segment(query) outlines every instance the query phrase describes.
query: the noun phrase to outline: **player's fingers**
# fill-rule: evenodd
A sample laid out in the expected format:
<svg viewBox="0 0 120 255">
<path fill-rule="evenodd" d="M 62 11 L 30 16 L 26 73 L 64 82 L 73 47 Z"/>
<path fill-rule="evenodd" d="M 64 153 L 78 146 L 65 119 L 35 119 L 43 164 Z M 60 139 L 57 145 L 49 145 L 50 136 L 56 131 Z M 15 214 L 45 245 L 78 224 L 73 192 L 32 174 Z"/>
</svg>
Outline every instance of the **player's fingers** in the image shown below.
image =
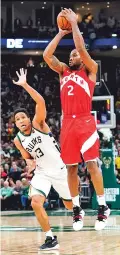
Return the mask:
<svg viewBox="0 0 120 255">
<path fill-rule="evenodd" d="M 62 16 L 66 17 L 67 13 L 63 10 L 62 12 Z"/>
<path fill-rule="evenodd" d="M 20 75 L 22 75 L 22 68 L 20 68 Z"/>
<path fill-rule="evenodd" d="M 21 72 L 21 74 L 24 75 L 24 69 L 22 67 Z"/>
<path fill-rule="evenodd" d="M 17 82 L 14 80 L 12 80 L 13 83 L 17 85 Z"/>
<path fill-rule="evenodd" d="M 19 79 L 20 77 L 20 75 L 18 71 L 16 71 L 16 73 L 18 77 Z"/>
<path fill-rule="evenodd" d="M 65 8 L 63 9 L 68 13 L 69 13 L 69 9 Z"/>
</svg>

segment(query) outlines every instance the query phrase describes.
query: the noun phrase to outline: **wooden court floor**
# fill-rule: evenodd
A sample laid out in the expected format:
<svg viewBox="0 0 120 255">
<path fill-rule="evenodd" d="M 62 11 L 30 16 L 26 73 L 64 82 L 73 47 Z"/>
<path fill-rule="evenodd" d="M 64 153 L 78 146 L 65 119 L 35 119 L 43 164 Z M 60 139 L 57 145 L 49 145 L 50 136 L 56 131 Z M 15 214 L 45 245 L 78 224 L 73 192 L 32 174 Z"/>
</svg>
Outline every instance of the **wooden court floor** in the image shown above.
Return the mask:
<svg viewBox="0 0 120 255">
<path fill-rule="evenodd" d="M 66 255 L 120 255 L 120 211 L 116 211 L 112 212 L 107 225 L 106 229 L 98 232 L 94 230 L 95 213 L 91 211 L 87 211 L 84 222 L 84 228 L 78 232 L 74 232 L 72 228 L 72 219 L 71 214 L 63 211 L 51 211 L 49 218 L 52 228 L 54 235 L 57 235 L 59 241 L 60 247 L 59 251 L 52 251 L 48 253 L 38 251 L 38 248 L 44 241 L 45 236 L 40 227 L 33 213 L 34 212 L 2 212 L 1 223 L 1 255 L 26 255 L 28 254 L 33 255 L 47 254 Z"/>
</svg>

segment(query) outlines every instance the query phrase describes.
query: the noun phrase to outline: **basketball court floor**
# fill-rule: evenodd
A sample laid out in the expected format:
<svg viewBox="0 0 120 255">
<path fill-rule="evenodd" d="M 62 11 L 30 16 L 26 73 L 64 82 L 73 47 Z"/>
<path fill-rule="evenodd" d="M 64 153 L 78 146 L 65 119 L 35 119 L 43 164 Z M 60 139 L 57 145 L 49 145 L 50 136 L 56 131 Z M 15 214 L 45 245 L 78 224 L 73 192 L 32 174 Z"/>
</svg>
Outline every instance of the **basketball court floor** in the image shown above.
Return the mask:
<svg viewBox="0 0 120 255">
<path fill-rule="evenodd" d="M 87 210 L 84 222 L 84 228 L 78 232 L 74 232 L 72 228 L 72 221 L 71 212 L 60 210 L 58 211 L 52 211 L 48 212 L 50 221 L 54 235 L 57 235 L 60 246 L 60 249 L 55 251 L 45 252 L 38 251 L 38 247 L 44 242 L 45 235 L 41 230 L 33 212 L 19 211 L 21 212 L 2 212 L 1 221 L 1 255 L 26 255 L 28 254 L 33 255 L 51 254 L 60 255 L 120 255 L 120 210 L 112 211 L 108 223 L 107 227 L 103 230 L 98 232 L 94 230 L 94 226 L 95 216 L 96 212 L 91 210 Z"/>
</svg>

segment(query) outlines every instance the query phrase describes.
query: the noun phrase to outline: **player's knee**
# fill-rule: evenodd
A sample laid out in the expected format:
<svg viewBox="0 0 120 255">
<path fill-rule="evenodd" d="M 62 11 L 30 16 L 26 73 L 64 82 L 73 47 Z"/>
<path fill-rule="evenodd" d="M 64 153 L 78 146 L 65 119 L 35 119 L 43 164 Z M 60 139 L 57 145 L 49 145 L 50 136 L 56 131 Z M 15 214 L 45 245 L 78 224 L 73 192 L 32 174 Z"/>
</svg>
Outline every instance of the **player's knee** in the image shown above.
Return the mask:
<svg viewBox="0 0 120 255">
<path fill-rule="evenodd" d="M 89 174 L 94 174 L 96 171 L 97 164 L 96 161 L 89 161 L 88 163 L 87 161 L 87 165 L 88 171 L 91 173 Z"/>
<path fill-rule="evenodd" d="M 42 207 L 43 207 L 43 202 L 39 199 L 36 197 L 32 197 L 31 204 L 32 208 L 35 209 Z"/>
<path fill-rule="evenodd" d="M 70 165 L 72 166 L 67 166 L 68 176 L 76 176 L 77 175 L 78 167 L 79 166 L 74 165 L 76 166 L 74 166 Z"/>
</svg>

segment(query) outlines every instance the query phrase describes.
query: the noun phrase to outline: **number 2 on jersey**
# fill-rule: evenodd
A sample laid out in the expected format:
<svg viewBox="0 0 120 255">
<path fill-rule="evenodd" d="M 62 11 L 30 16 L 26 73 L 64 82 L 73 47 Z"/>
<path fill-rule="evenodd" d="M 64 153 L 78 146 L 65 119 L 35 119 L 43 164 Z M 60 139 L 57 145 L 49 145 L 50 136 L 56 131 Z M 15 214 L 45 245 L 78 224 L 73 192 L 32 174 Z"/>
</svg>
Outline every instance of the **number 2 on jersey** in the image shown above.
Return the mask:
<svg viewBox="0 0 120 255">
<path fill-rule="evenodd" d="M 74 89 L 72 85 L 69 85 L 68 87 L 69 89 L 68 94 L 69 96 L 74 95 L 73 90 Z"/>
</svg>

